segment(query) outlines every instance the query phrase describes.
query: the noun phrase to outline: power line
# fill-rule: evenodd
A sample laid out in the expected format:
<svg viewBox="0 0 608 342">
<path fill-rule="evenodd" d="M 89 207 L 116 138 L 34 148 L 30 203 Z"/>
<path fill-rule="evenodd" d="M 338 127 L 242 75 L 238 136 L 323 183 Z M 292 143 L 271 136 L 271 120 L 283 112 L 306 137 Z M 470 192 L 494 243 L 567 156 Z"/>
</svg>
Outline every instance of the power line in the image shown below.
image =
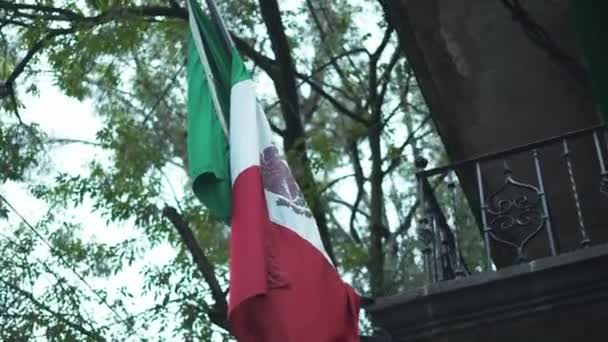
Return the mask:
<svg viewBox="0 0 608 342">
<path fill-rule="evenodd" d="M 74 266 L 70 264 L 60 252 L 48 242 L 44 236 L 17 211 L 17 209 L 0 193 L 0 200 L 5 203 L 12 212 L 16 214 L 21 221 L 34 233 L 36 237 L 40 239 L 51 251 L 56 254 L 57 258 L 69 268 L 72 272 L 85 286 L 89 288 L 94 295 L 121 321 L 128 327 L 131 332 L 137 333 L 129 322 L 119 314 L 117 310 L 110 305 L 104 297 L 100 295 L 80 273 L 76 270 Z"/>
</svg>

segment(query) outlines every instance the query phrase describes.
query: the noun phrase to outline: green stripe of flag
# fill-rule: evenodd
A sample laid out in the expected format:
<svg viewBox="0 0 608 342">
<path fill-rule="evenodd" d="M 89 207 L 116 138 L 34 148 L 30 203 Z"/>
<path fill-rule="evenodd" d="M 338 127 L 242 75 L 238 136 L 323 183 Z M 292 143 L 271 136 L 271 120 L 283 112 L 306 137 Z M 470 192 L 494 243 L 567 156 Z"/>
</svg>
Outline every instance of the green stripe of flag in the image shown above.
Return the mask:
<svg viewBox="0 0 608 342">
<path fill-rule="evenodd" d="M 230 218 L 231 202 L 231 183 L 229 161 L 229 147 L 228 140 L 220 122 L 221 116 L 229 126 L 230 100 L 230 90 L 233 85 L 242 80 L 248 78 L 248 74 L 239 55 L 235 50 L 229 51 L 225 48 L 219 31 L 202 11 L 197 1 L 188 0 L 190 13 L 194 20 L 190 27 L 197 31 L 190 30 L 188 53 L 188 149 L 189 175 L 193 181 L 193 189 L 195 194 L 209 210 L 212 216 L 228 222 Z M 217 113 L 214 104 L 212 94 L 214 88 L 221 112 Z M 199 37 L 205 56 L 200 54 L 195 41 Z M 209 68 L 214 82 L 210 83 L 205 73 L 205 68 Z M 209 64 L 205 65 L 205 57 Z"/>
</svg>

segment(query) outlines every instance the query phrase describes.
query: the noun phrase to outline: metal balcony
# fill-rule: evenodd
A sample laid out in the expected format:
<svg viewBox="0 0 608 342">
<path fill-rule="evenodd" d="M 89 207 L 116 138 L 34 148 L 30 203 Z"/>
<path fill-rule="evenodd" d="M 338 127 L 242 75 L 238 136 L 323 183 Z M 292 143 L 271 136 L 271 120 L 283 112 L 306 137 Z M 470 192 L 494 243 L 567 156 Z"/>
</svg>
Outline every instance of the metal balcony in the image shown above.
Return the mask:
<svg viewBox="0 0 608 342">
<path fill-rule="evenodd" d="M 423 251 L 425 268 L 430 283 L 467 276 L 473 272 L 465 260 L 460 243 L 460 233 L 463 228 L 457 212 L 458 201 L 467 201 L 480 235 L 485 257 L 483 271 L 489 271 L 496 268 L 493 264 L 493 252 L 513 255 L 502 267 L 530 261 L 539 258 L 528 255 L 527 250 L 530 242 L 542 236 L 546 245 L 546 253 L 540 253 L 541 257 L 554 256 L 562 252 L 559 234 L 554 228 L 557 224 L 549 196 L 544 174 L 559 172 L 553 164 L 550 170 L 543 166 L 543 151 L 559 149 L 561 153 L 561 167 L 565 177 L 554 189 L 559 188 L 560 202 L 568 201 L 571 212 L 576 218 L 576 226 L 570 228 L 569 234 L 578 234 L 579 248 L 589 247 L 593 242 L 603 243 L 607 241 L 593 241 L 588 231 L 582 198 L 591 194 L 582 192 L 576 178 L 583 177 L 596 183 L 596 194 L 603 194 L 604 206 L 608 209 L 608 174 L 606 162 L 606 127 L 597 126 L 473 159 L 434 169 L 421 171 L 416 174 L 421 204 L 419 238 L 426 246 Z M 571 147 L 573 143 L 593 149 L 597 164 L 597 170 L 584 169 L 585 174 L 576 175 L 580 170 L 576 170 L 576 155 Z M 476 189 L 474 198 L 459 188 L 459 179 L 466 176 L 474 173 Z M 510 165 L 512 159 L 517 159 L 517 164 L 522 168 L 529 164 L 528 172 L 520 178 Z M 488 186 L 486 179 L 489 172 L 502 175 L 500 182 Z M 443 185 L 447 193 L 440 200 L 435 191 Z M 418 159 L 418 166 L 422 169 L 427 162 Z"/>
<path fill-rule="evenodd" d="M 420 170 L 417 174 L 420 207 L 417 233 L 424 246 L 420 253 L 427 281 L 425 286 L 375 300 L 367 310 L 386 341 L 520 341 L 577 341 L 584 330 L 586 341 L 605 341 L 604 325 L 608 318 L 608 229 L 606 225 L 608 214 L 607 130 L 605 126 L 597 126 L 426 171 L 426 161 L 421 159 L 416 162 Z"/>
</svg>

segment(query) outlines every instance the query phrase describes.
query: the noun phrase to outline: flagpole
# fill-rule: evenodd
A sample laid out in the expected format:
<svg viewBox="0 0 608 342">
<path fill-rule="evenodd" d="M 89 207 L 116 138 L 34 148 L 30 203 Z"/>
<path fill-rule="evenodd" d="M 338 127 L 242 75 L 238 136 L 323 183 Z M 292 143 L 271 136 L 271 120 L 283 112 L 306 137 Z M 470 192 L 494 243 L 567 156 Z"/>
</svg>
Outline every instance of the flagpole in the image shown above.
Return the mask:
<svg viewBox="0 0 608 342">
<path fill-rule="evenodd" d="M 230 51 L 235 47 L 229 32 L 227 29 L 222 17 L 216 4 L 214 0 L 206 0 L 207 5 L 210 12 L 212 21 L 214 22 L 219 29 L 221 35 L 225 45 L 227 51 Z"/>
</svg>

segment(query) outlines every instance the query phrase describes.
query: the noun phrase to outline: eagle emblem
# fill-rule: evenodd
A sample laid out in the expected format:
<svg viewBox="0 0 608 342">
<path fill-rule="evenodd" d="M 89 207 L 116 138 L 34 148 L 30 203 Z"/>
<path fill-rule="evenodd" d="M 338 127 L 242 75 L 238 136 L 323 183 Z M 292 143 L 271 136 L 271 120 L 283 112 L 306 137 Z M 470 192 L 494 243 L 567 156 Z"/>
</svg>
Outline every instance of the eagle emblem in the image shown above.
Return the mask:
<svg viewBox="0 0 608 342">
<path fill-rule="evenodd" d="M 309 210 L 303 194 L 301 191 L 286 162 L 281 159 L 278 149 L 273 144 L 262 151 L 260 158 L 260 163 L 263 182 L 265 190 L 281 197 L 276 201 L 276 205 L 291 208 L 297 214 L 312 217 L 312 213 Z"/>
</svg>

